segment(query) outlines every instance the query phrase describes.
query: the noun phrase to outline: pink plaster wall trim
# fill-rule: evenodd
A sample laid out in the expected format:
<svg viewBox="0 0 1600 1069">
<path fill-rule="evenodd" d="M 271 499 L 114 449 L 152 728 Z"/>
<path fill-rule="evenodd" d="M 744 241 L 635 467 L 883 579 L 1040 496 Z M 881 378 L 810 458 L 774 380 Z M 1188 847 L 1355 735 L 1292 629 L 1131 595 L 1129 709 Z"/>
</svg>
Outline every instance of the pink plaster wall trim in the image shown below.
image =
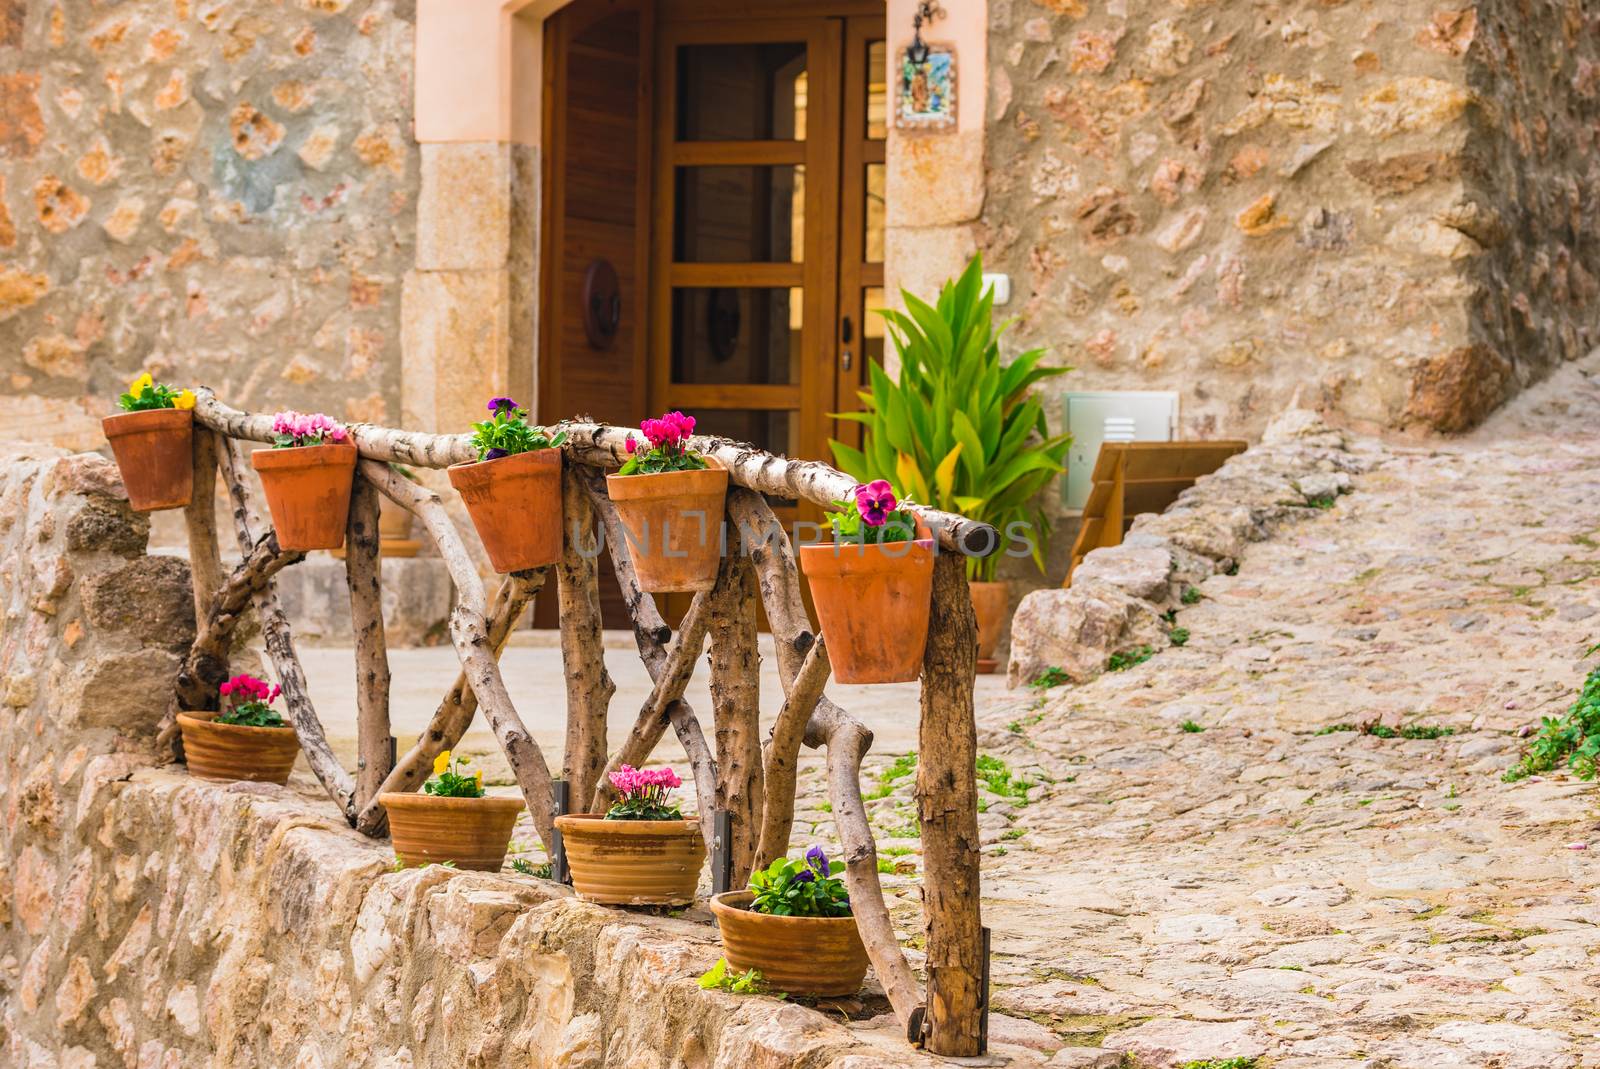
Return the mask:
<svg viewBox="0 0 1600 1069">
<path fill-rule="evenodd" d="M 415 55 L 415 125 L 417 142 L 508 142 L 536 145 L 540 142 L 543 35 L 543 21 L 569 0 L 418 0 Z"/>
</svg>

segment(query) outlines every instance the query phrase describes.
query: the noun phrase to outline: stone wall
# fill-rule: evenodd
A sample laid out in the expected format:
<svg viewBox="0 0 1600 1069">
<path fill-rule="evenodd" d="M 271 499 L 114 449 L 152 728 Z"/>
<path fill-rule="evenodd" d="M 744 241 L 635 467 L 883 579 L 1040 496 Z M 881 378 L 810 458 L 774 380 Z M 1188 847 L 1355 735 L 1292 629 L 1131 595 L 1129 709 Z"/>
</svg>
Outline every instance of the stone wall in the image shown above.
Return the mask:
<svg viewBox="0 0 1600 1069">
<path fill-rule="evenodd" d="M 256 409 L 315 406 L 347 419 L 399 418 L 401 282 L 412 265 L 419 163 L 411 132 L 413 5 L 409 0 L 242 0 L 146 0 L 110 5 L 92 0 L 0 0 L 0 420 L 11 434 L 81 448 L 100 445 L 98 419 L 141 366 L 175 382 L 211 384 L 233 403 Z"/>
<path fill-rule="evenodd" d="M 188 568 L 181 559 L 146 555 L 147 520 L 129 510 L 114 466 L 94 454 L 70 456 L 49 447 L 11 447 L 0 454 L 0 813 L 0 1063 L 11 1069 L 173 1069 L 188 1066 L 315 1069 L 493 1066 L 574 1069 L 865 1069 L 937 1065 L 909 1051 L 891 1020 L 852 1026 L 798 1004 L 701 991 L 694 979 L 720 955 L 708 913 L 656 917 L 583 904 L 561 885 L 521 875 L 470 873 L 437 866 L 394 872 L 391 848 L 350 831 L 306 772 L 297 772 L 289 786 L 205 783 L 161 762 L 152 738 L 170 697 L 178 655 L 194 638 Z"/>
<path fill-rule="evenodd" d="M 1351 424 L 1451 432 L 1468 428 L 1512 390 L 1594 345 L 1596 245 L 1579 239 L 1594 227 L 1596 167 L 1590 160 L 1598 88 L 1595 5 L 1574 0 L 1447 6 L 1398 2 L 1287 2 L 995 0 L 991 3 L 988 189 L 979 243 L 993 268 L 1014 276 L 1020 341 L 1046 345 L 1079 370 L 1061 388 L 1181 390 L 1183 436 L 1255 435 L 1295 395 Z"/>
</svg>

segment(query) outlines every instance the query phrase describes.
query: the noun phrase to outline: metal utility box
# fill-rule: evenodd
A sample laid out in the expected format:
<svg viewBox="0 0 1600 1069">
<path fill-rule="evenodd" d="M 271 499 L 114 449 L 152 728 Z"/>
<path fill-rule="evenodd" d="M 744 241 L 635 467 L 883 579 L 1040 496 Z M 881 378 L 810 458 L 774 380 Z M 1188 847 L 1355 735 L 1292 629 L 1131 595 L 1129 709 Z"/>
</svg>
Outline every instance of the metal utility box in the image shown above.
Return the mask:
<svg viewBox="0 0 1600 1069">
<path fill-rule="evenodd" d="M 1082 510 L 1090 493 L 1094 467 L 1103 442 L 1157 441 L 1166 442 L 1174 440 L 1178 421 L 1179 395 L 1173 391 L 1089 391 L 1067 393 L 1062 401 L 1065 426 L 1075 436 L 1068 455 L 1066 478 L 1063 485 L 1063 505 L 1070 510 Z"/>
</svg>

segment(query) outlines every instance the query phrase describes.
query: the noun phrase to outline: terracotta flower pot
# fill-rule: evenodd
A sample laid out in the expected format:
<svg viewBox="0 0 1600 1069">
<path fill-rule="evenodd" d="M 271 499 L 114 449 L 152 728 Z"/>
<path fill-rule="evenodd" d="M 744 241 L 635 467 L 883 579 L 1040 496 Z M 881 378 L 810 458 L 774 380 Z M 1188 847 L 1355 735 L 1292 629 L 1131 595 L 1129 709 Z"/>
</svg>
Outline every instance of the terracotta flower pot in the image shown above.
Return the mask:
<svg viewBox="0 0 1600 1069">
<path fill-rule="evenodd" d="M 976 616 L 978 633 L 978 672 L 983 673 L 992 673 L 998 670 L 998 663 L 994 656 L 1005 624 L 1009 607 L 1009 585 L 1002 581 L 974 581 L 969 584 L 971 599 Z"/>
<path fill-rule="evenodd" d="M 300 752 L 300 745 L 293 727 L 261 727 L 214 723 L 215 713 L 179 713 L 177 717 L 183 741 L 185 762 L 191 775 L 203 779 L 221 781 L 249 781 L 285 784 Z"/>
<path fill-rule="evenodd" d="M 192 410 L 169 408 L 129 412 L 105 417 L 102 421 L 103 430 L 110 444 L 128 494 L 131 507 L 138 511 L 153 511 L 184 507 L 190 503 L 192 492 Z"/>
<path fill-rule="evenodd" d="M 807 576 L 820 627 L 827 645 L 834 680 L 844 683 L 889 683 L 915 681 L 921 672 L 931 607 L 934 543 L 926 527 L 919 522 L 917 540 L 889 544 L 827 543 L 799 547 L 801 571 Z"/>
<path fill-rule="evenodd" d="M 464 502 L 496 572 L 505 573 L 544 566 L 559 561 L 563 550 L 562 474 L 561 449 L 547 448 L 490 460 L 454 465 L 448 468 L 449 480 Z"/>
<path fill-rule="evenodd" d="M 561 831 L 575 890 L 583 899 L 604 904 L 688 904 L 694 901 L 701 868 L 706 856 L 706 847 L 697 821 L 688 819 L 675 821 L 607 820 L 595 814 L 558 815 L 555 826 Z"/>
<path fill-rule="evenodd" d="M 711 467 L 701 470 L 625 476 L 607 475 L 608 493 L 630 538 L 629 549 L 641 589 L 648 592 L 682 592 L 710 590 L 715 582 L 721 551 L 721 526 L 724 515 L 728 473 L 715 458 L 706 458 Z"/>
<path fill-rule="evenodd" d="M 252 465 L 259 474 L 281 549 L 301 551 L 339 548 L 344 542 L 357 450 L 353 443 L 347 443 L 274 449 L 258 449 L 251 454 Z"/>
<path fill-rule="evenodd" d="M 759 970 L 771 990 L 806 996 L 850 996 L 860 990 L 869 962 L 854 917 L 830 918 L 774 916 L 751 911 L 752 891 L 729 891 L 713 897 L 710 904 L 719 926 L 726 960 L 731 971 Z"/>
<path fill-rule="evenodd" d="M 487 797 L 473 798 L 442 797 L 410 792 L 383 792 L 378 798 L 388 815 L 390 832 L 396 854 L 405 865 L 452 862 L 459 868 L 486 871 L 500 871 L 518 815 L 525 806 L 520 798 Z"/>
</svg>

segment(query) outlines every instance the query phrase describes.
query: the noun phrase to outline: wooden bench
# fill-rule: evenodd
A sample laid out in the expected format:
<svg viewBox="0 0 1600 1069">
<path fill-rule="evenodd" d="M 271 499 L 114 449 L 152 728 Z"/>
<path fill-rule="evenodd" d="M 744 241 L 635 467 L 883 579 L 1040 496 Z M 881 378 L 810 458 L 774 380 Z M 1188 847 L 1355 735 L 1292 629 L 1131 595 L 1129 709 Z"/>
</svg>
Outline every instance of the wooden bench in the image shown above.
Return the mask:
<svg viewBox="0 0 1600 1069">
<path fill-rule="evenodd" d="M 1198 478 L 1216 471 L 1230 457 L 1247 449 L 1248 443 L 1241 440 L 1161 442 L 1105 442 L 1101 446 L 1092 475 L 1092 487 L 1081 516 L 1081 526 L 1072 550 L 1070 566 L 1063 586 L 1070 586 L 1073 571 L 1092 549 L 1120 545 L 1134 517 L 1141 513 L 1160 512 L 1172 504 L 1183 490 L 1193 485 Z"/>
</svg>

